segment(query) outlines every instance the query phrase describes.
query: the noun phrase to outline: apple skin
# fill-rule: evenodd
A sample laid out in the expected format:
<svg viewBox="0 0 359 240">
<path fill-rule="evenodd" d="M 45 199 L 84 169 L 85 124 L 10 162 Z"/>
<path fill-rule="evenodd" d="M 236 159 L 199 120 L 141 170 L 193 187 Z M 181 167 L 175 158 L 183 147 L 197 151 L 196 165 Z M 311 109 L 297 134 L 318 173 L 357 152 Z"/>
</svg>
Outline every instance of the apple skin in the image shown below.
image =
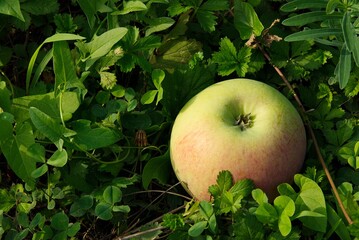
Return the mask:
<svg viewBox="0 0 359 240">
<path fill-rule="evenodd" d="M 304 126 L 301 118 L 297 111 L 288 99 L 278 91 L 265 83 L 249 79 L 239 78 L 217 83 L 206 88 L 191 99 L 182 109 L 176 118 L 172 130 L 170 144 L 170 153 L 172 166 L 177 177 L 189 194 L 197 200 L 210 200 L 210 195 L 208 191 L 209 186 L 215 184 L 218 173 L 223 170 L 228 170 L 232 173 L 234 181 L 247 178 L 252 179 L 256 187 L 261 188 L 272 201 L 278 195 L 277 187 L 280 183 L 292 182 L 294 175 L 300 171 L 304 161 L 306 149 L 306 135 Z M 239 117 L 248 114 L 253 118 L 251 124 L 244 127 L 237 124 Z"/>
</svg>

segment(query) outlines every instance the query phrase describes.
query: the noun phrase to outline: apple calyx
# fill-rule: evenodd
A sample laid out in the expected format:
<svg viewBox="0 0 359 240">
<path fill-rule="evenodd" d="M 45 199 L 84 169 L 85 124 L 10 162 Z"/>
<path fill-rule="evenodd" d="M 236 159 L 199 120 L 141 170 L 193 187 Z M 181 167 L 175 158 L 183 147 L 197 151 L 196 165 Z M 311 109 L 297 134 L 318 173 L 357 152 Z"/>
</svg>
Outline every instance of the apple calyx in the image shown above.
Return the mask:
<svg viewBox="0 0 359 240">
<path fill-rule="evenodd" d="M 254 123 L 254 116 L 250 115 L 252 114 L 250 113 L 246 114 L 240 114 L 235 122 L 235 125 L 239 126 L 240 130 L 243 131 L 247 129 L 252 127 Z"/>
</svg>

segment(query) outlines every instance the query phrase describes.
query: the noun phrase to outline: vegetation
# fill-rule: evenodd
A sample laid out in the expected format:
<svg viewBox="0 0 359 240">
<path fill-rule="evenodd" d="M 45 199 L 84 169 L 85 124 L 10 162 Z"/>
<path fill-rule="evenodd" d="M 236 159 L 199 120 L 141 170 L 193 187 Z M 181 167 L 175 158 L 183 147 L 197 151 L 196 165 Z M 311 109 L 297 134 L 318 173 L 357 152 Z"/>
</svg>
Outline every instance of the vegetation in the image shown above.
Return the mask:
<svg viewBox="0 0 359 240">
<path fill-rule="evenodd" d="M 70 1 L 50 0 L 1 0 L 0 8 L 0 239 L 286 239 L 359 239 L 359 100 L 359 47 L 358 30 L 359 2 L 355 0 L 271 0 L 267 1 L 255 0 L 132 0 L 128 1 L 108 0 L 74 0 Z M 277 88 L 289 98 L 302 114 L 308 128 L 308 151 L 303 171 L 294 177 L 293 184 L 285 183 L 278 187 L 280 195 L 272 202 L 247 179 L 234 183 L 230 172 L 224 171 L 218 174 L 217 184 L 208 188 L 214 199 L 210 202 L 195 202 L 184 191 L 172 171 L 168 149 L 171 125 L 182 106 L 196 93 L 215 82 L 235 77 L 245 77 L 260 80 Z"/>
</svg>

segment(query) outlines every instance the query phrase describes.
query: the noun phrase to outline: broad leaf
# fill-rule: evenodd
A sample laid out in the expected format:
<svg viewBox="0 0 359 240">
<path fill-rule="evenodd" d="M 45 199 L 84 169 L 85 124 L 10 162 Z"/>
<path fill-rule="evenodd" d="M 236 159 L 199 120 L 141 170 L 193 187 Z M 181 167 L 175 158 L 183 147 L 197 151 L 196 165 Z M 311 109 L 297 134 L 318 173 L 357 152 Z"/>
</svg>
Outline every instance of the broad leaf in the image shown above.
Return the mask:
<svg viewBox="0 0 359 240">
<path fill-rule="evenodd" d="M 258 17 L 257 14 L 252 6 L 248 3 L 241 0 L 235 0 L 234 7 L 234 22 L 235 28 L 239 31 L 241 39 L 249 39 L 252 35 L 253 34 L 256 36 L 260 36 L 264 28 L 264 27 Z"/>
<path fill-rule="evenodd" d="M 68 156 L 67 151 L 65 149 L 59 150 L 59 149 L 55 151 L 51 157 L 47 160 L 47 164 L 56 167 L 62 167 L 67 164 Z"/>
<path fill-rule="evenodd" d="M 18 0 L 3 0 L 1 1 L 0 2 L 0 13 L 3 14 L 12 16 L 17 18 L 24 22 L 25 22 L 24 16 L 22 14 L 20 7 L 20 1 Z"/>
<path fill-rule="evenodd" d="M 0 144 L 1 150 L 7 161 L 7 162 L 16 175 L 32 187 L 34 184 L 34 180 L 31 174 L 36 168 L 36 163 L 33 159 L 33 154 L 29 152 L 28 148 L 34 144 L 35 144 L 34 136 L 31 125 L 27 123 L 20 123 L 17 125 L 15 135 L 8 131 L 0 131 Z M 12 129 L 12 125 L 8 121 L 0 120 L 1 128 Z"/>
<path fill-rule="evenodd" d="M 303 176 L 304 175 L 297 174 L 294 178 L 295 183 L 300 187 L 300 192 L 295 202 L 296 212 L 297 212 L 296 216 L 303 224 L 305 226 L 313 230 L 321 232 L 325 232 L 327 227 L 327 218 L 326 205 L 324 195 L 320 187 L 312 180 Z"/>
<path fill-rule="evenodd" d="M 159 182 L 163 184 L 167 183 L 168 179 L 169 179 L 170 173 L 169 169 L 171 169 L 171 165 L 169 156 L 169 152 L 167 151 L 164 155 L 150 159 L 145 166 L 143 170 L 142 177 L 142 184 L 145 189 L 148 189 L 148 187 L 152 180 L 155 179 L 159 181 Z"/>
<path fill-rule="evenodd" d="M 116 186 L 109 186 L 104 190 L 103 195 L 103 197 L 104 201 L 112 205 L 114 205 L 116 203 L 121 201 L 122 197 L 122 192 L 120 188 Z"/>
<path fill-rule="evenodd" d="M 280 9 L 282 11 L 286 12 L 290 12 L 298 10 L 310 8 L 311 9 L 320 9 L 324 8 L 325 9 L 327 5 L 328 0 L 318 0 L 314 1 L 310 0 L 293 0 L 283 5 Z"/>
</svg>

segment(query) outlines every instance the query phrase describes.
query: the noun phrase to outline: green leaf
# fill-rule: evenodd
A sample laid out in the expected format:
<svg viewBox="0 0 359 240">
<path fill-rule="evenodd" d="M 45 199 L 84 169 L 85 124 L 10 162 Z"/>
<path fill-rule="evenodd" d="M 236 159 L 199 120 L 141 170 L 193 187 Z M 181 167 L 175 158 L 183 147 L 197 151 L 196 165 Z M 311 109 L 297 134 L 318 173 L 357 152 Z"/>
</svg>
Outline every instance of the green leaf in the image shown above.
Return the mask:
<svg viewBox="0 0 359 240">
<path fill-rule="evenodd" d="M 345 43 L 344 43 L 340 52 L 339 62 L 338 63 L 335 70 L 335 74 L 338 80 L 340 89 L 343 89 L 347 84 L 349 80 L 351 69 L 352 66 L 351 65 L 352 60 L 350 51 L 348 49 Z"/>
<path fill-rule="evenodd" d="M 252 180 L 248 179 L 242 179 L 238 181 L 228 190 L 235 196 L 241 196 L 246 197 L 251 194 L 252 191 L 254 187 L 254 184 Z"/>
<path fill-rule="evenodd" d="M 59 150 L 59 149 L 55 151 L 51 157 L 47 160 L 47 164 L 56 167 L 62 167 L 67 164 L 68 156 L 67 151 L 65 149 Z"/>
<path fill-rule="evenodd" d="M 31 58 L 29 62 L 27 71 L 26 76 L 26 93 L 30 92 L 29 91 L 30 84 L 31 78 L 32 73 L 35 62 L 40 50 L 44 44 L 52 42 L 64 41 L 75 40 L 80 40 L 85 38 L 83 37 L 78 35 L 65 33 L 58 33 L 54 35 L 49 37 L 36 49 Z"/>
<path fill-rule="evenodd" d="M 65 88 L 67 85 L 77 81 L 78 79 L 76 73 L 75 66 L 74 66 L 71 54 L 70 49 L 67 42 L 65 41 L 61 41 L 53 43 L 53 63 L 55 78 L 55 85 L 54 87 L 55 91 L 58 91 Z"/>
<path fill-rule="evenodd" d="M 36 168 L 33 172 L 32 170 L 31 177 L 35 179 L 40 177 L 42 176 L 48 172 L 48 166 L 46 164 L 42 164 L 39 168 Z"/>
<path fill-rule="evenodd" d="M 25 20 L 20 8 L 20 1 L 18 0 L 2 0 L 4 1 L 0 1 L 0 13 L 2 14 L 9 15 L 15 17 L 24 22 L 25 22 Z"/>
<path fill-rule="evenodd" d="M 184 67 L 190 60 L 195 53 L 201 51 L 202 47 L 201 43 L 193 39 L 189 40 L 180 38 L 178 39 L 170 40 L 162 44 L 158 49 L 158 53 L 155 57 L 151 59 L 151 63 L 153 64 L 155 68 L 164 69 L 168 70 L 169 72 L 173 72 L 177 68 Z"/>
<path fill-rule="evenodd" d="M 350 20 L 351 19 L 350 14 L 351 16 L 350 12 L 346 12 L 344 15 L 342 23 L 342 27 L 344 39 L 347 47 L 348 49 L 352 54 L 356 63 L 356 66 L 359 66 L 359 38 L 358 38 L 354 27 Z"/>
<path fill-rule="evenodd" d="M 254 9 L 249 3 L 241 1 L 242 0 L 235 0 L 234 5 L 234 22 L 235 28 L 239 31 L 241 39 L 245 40 L 250 38 L 253 34 L 256 36 L 260 36 L 264 28 L 264 27 L 258 17 L 257 14 Z"/>
<path fill-rule="evenodd" d="M 144 189 L 148 189 L 149 184 L 150 184 L 153 179 L 157 179 L 161 184 L 166 184 L 169 178 L 170 174 L 171 165 L 170 161 L 169 152 L 168 150 L 164 155 L 157 157 L 151 158 L 146 164 L 143 170 L 142 177 L 142 184 L 144 188 Z"/>
<path fill-rule="evenodd" d="M 200 213 L 204 218 L 204 219 L 208 221 L 210 217 L 214 214 L 214 211 L 212 206 L 211 203 L 210 203 L 206 201 L 201 201 L 199 204 L 199 209 Z"/>
<path fill-rule="evenodd" d="M 83 150 L 89 150 L 107 147 L 115 143 L 121 139 L 121 135 L 113 130 L 109 128 L 103 127 L 91 128 L 91 121 L 87 120 L 78 120 L 72 123 L 73 129 L 77 134 L 73 137 L 73 142 Z"/>
<path fill-rule="evenodd" d="M 31 186 L 34 186 L 33 178 L 31 175 L 36 168 L 36 163 L 33 159 L 34 155 L 27 149 L 35 143 L 34 136 L 30 123 L 18 123 L 15 130 L 15 135 L 12 134 L 12 126 L 10 122 L 6 121 L 0 119 L 0 123 L 2 124 L 2 130 L 4 125 L 7 126 L 3 129 L 7 129 L 5 133 L 0 129 L 0 145 L 2 154 L 4 155 L 10 167 L 18 177 L 24 181 Z M 8 131 L 11 130 L 11 132 Z"/>
<path fill-rule="evenodd" d="M 114 10 L 106 5 L 106 2 L 107 4 L 108 0 L 95 0 L 97 1 L 89 0 L 77 0 L 82 10 L 85 14 L 88 20 L 89 25 L 91 29 L 94 27 L 96 20 L 97 14 L 95 13 L 99 12 L 103 12 L 101 13 L 107 12 L 111 12 Z"/>
<path fill-rule="evenodd" d="M 326 205 L 324 195 L 321 188 L 314 181 L 299 174 L 296 174 L 294 178 L 295 183 L 299 186 L 300 192 L 295 202 L 296 212 L 299 214 L 296 216 L 304 225 L 310 229 L 320 232 L 325 232 L 327 227 L 327 220 Z"/>
<path fill-rule="evenodd" d="M 85 195 L 75 200 L 73 203 L 70 208 L 70 215 L 74 216 L 75 217 L 79 217 L 83 216 L 86 212 L 88 210 L 93 206 L 93 196 L 89 195 Z"/>
<path fill-rule="evenodd" d="M 288 26 L 302 26 L 310 23 L 317 22 L 321 22 L 329 20 L 337 20 L 342 18 L 342 14 L 333 14 L 327 15 L 326 11 L 312 11 L 310 12 L 304 13 L 293 16 L 286 19 L 282 22 L 283 25 Z"/>
<path fill-rule="evenodd" d="M 118 206 L 113 206 L 112 211 L 115 212 L 129 213 L 130 211 L 130 207 L 127 205 L 122 205 Z"/>
<path fill-rule="evenodd" d="M 99 218 L 106 221 L 112 219 L 113 216 L 112 211 L 112 205 L 108 203 L 102 202 L 100 202 L 100 203 L 96 205 L 95 210 L 95 215 Z"/>
<path fill-rule="evenodd" d="M 47 0 L 46 2 L 42 1 L 32 0 L 28 0 L 24 2 L 22 2 L 21 7 L 25 11 L 34 15 L 45 15 L 58 12 L 59 10 L 59 3 L 55 0 Z"/>
<path fill-rule="evenodd" d="M 328 221 L 328 222 L 332 228 L 333 231 L 339 236 L 341 240 L 351 240 L 351 238 L 348 229 L 343 221 L 343 220 L 328 203 L 326 206 L 327 207 Z"/>
<path fill-rule="evenodd" d="M 296 11 L 298 10 L 310 8 L 311 9 L 319 9 L 326 8 L 328 0 L 318 0 L 314 1 L 310 0 L 293 0 L 283 5 L 280 9 L 281 11 L 288 12 Z"/>
<path fill-rule="evenodd" d="M 201 235 L 202 233 L 206 228 L 208 224 L 208 222 L 206 221 L 200 221 L 196 223 L 190 227 L 188 231 L 188 235 L 192 237 L 197 237 Z"/>
<path fill-rule="evenodd" d="M 257 188 L 252 191 L 252 196 L 255 201 L 260 205 L 264 203 L 268 203 L 268 198 L 266 194 L 261 189 Z"/>
<path fill-rule="evenodd" d="M 58 212 L 60 213 L 56 213 L 53 217 L 52 215 L 51 222 L 51 227 L 55 229 L 60 231 L 67 230 L 68 228 L 69 223 L 69 219 L 67 215 L 65 213 L 61 212 Z"/>
<path fill-rule="evenodd" d="M 75 237 L 75 235 L 79 232 L 81 228 L 81 223 L 79 222 L 77 222 L 73 224 L 69 224 L 69 226 L 66 232 L 67 234 L 67 236 L 71 237 Z"/>
<path fill-rule="evenodd" d="M 115 15 L 125 15 L 132 12 L 145 11 L 147 10 L 147 6 L 141 1 L 137 0 L 131 0 L 129 1 L 124 1 L 123 4 L 124 8 L 122 10 L 113 12 L 112 14 Z"/>
<path fill-rule="evenodd" d="M 103 193 L 103 198 L 105 202 L 110 204 L 113 205 L 116 203 L 121 201 L 122 197 L 122 192 L 120 188 L 116 186 L 107 186 Z"/>
<path fill-rule="evenodd" d="M 264 202 L 262 203 L 261 203 L 255 211 L 255 215 L 259 221 L 265 224 L 274 223 L 277 221 L 280 216 L 278 216 L 278 214 L 276 210 L 270 203 Z"/>
<path fill-rule="evenodd" d="M 218 73 L 222 76 L 227 76 L 236 71 L 238 76 L 244 77 L 248 70 L 248 65 L 250 61 L 251 52 L 250 48 L 246 47 L 241 48 L 238 53 L 233 43 L 226 37 L 222 39 L 221 38 L 219 52 L 212 53 L 212 59 L 214 63 L 218 64 Z"/>
<path fill-rule="evenodd" d="M 37 129 L 48 138 L 56 145 L 58 149 L 62 149 L 63 142 L 62 138 L 65 131 L 64 127 L 58 123 L 56 121 L 46 114 L 38 109 L 34 107 L 30 107 L 29 112 L 32 122 Z"/>
<path fill-rule="evenodd" d="M 153 103 L 153 102 L 155 99 L 157 95 L 158 91 L 159 90 L 150 90 L 146 92 L 141 98 L 141 103 L 144 104 L 149 104 Z"/>
<path fill-rule="evenodd" d="M 171 27 L 175 22 L 176 21 L 171 18 L 167 17 L 157 17 L 159 18 L 152 19 L 148 21 L 148 28 L 145 33 L 145 36 L 148 36 L 152 34 L 153 33 L 165 30 Z"/>
<path fill-rule="evenodd" d="M 9 211 L 17 204 L 17 200 L 16 200 L 14 195 L 10 194 L 10 192 L 6 189 L 0 189 L 0 215 L 1 217 L 3 213 L 7 213 Z"/>
<path fill-rule="evenodd" d="M 225 170 L 226 171 L 221 171 L 217 176 L 216 185 L 210 186 L 209 190 L 212 195 L 215 196 L 219 196 L 223 194 L 223 193 L 227 191 L 231 188 L 233 184 L 233 180 L 232 175 L 229 171 Z"/>
<path fill-rule="evenodd" d="M 244 217 L 240 217 L 237 221 L 237 222 L 233 224 L 233 230 L 237 239 L 240 240 L 262 240 L 266 239 L 263 224 L 257 220 L 257 219 L 254 215 L 250 214 L 246 214 Z"/>
<path fill-rule="evenodd" d="M 292 228 L 292 226 L 290 218 L 294 215 L 295 211 L 295 204 L 293 200 L 290 197 L 286 196 L 278 196 L 274 201 L 274 206 L 276 209 L 279 215 L 278 224 L 279 229 L 282 235 L 282 236 L 286 236 L 291 232 Z"/>
<path fill-rule="evenodd" d="M 305 30 L 291 34 L 284 38 L 284 40 L 288 42 L 299 41 L 310 40 L 318 38 L 334 36 L 339 36 L 342 34 L 342 30 L 337 28 L 323 28 L 321 29 L 311 29 Z"/>
</svg>

